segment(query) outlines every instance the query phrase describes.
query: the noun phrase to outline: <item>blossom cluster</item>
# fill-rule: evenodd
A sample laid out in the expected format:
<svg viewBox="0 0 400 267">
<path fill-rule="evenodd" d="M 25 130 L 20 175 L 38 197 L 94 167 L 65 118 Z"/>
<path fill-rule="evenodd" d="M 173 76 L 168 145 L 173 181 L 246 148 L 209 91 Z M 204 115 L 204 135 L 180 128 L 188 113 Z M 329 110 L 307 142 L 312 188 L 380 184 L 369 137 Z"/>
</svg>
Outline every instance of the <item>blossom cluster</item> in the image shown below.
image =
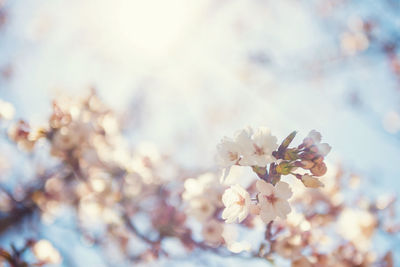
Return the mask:
<svg viewBox="0 0 400 267">
<path fill-rule="evenodd" d="M 223 195 L 222 199 L 225 209 L 222 214 L 222 218 L 229 224 L 237 220 L 241 222 L 247 217 L 250 211 L 259 215 L 266 224 L 278 217 L 284 220 L 291 210 L 288 200 L 292 196 L 292 192 L 288 183 L 281 181 L 281 176 L 291 174 L 295 176 L 303 182 L 306 187 L 319 187 L 323 184 L 315 177 L 324 175 L 327 170 L 324 159 L 331 149 L 329 145 L 325 143 L 321 143 L 321 134 L 314 130 L 309 133 L 309 134 L 297 148 L 289 148 L 289 145 L 295 136 L 295 132 L 289 135 L 279 147 L 277 143 L 277 137 L 271 134 L 270 130 L 265 127 L 261 127 L 255 130 L 249 127 L 236 133 L 233 139 L 225 137 L 218 146 L 218 160 L 223 168 L 225 168 L 223 176 L 229 175 L 229 170 L 233 165 L 246 166 L 250 166 L 260 179 L 256 183 L 257 195 L 254 203 L 252 203 L 250 195 L 245 189 L 238 184 L 234 185 L 227 189 Z M 298 168 L 312 172 L 299 174 Z"/>
</svg>

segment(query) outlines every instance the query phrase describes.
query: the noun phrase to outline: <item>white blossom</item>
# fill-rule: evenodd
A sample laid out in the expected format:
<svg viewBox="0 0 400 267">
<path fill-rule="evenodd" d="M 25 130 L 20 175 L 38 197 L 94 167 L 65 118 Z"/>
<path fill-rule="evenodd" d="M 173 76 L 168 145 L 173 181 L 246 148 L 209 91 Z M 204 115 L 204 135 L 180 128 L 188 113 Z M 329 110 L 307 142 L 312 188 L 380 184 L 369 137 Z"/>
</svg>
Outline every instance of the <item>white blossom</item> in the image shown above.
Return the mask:
<svg viewBox="0 0 400 267">
<path fill-rule="evenodd" d="M 221 142 L 217 147 L 218 154 L 217 155 L 217 160 L 219 165 L 223 167 L 229 167 L 238 163 L 240 159 L 242 151 L 240 145 L 230 138 L 226 137 L 223 137 L 225 138 L 221 140 Z"/>
<path fill-rule="evenodd" d="M 225 207 L 225 208 L 222 214 L 222 218 L 226 220 L 227 223 L 233 223 L 237 218 L 239 223 L 243 221 L 248 215 L 251 201 L 249 193 L 243 188 L 239 185 L 234 185 L 227 189 L 224 193 L 222 197 L 222 201 Z"/>
<path fill-rule="evenodd" d="M 47 240 L 39 240 L 39 241 L 35 243 L 32 249 L 34 254 L 37 258 L 37 259 L 46 263 L 53 264 L 59 264 L 62 262 L 62 258 L 60 254 L 57 249 L 55 249 L 51 243 Z"/>
<path fill-rule="evenodd" d="M 262 220 L 267 223 L 275 219 L 277 216 L 283 219 L 290 213 L 291 209 L 288 200 L 292 195 L 292 192 L 288 184 L 284 182 L 278 182 L 275 186 L 262 180 L 258 180 L 256 184 L 257 189 L 260 193 L 258 195 L 259 204 L 260 208 L 260 215 Z"/>
<path fill-rule="evenodd" d="M 277 139 L 276 137 L 272 135 L 269 129 L 265 127 L 259 127 L 252 137 L 252 141 L 251 145 L 247 145 L 243 153 L 243 158 L 241 161 L 241 165 L 256 166 L 264 167 L 268 164 L 277 160 L 272 156 L 272 152 L 278 148 Z"/>
<path fill-rule="evenodd" d="M 224 186 L 221 185 L 218 180 L 216 174 L 208 172 L 198 176 L 197 178 L 190 178 L 185 181 L 184 186 L 185 190 L 182 195 L 183 199 L 189 201 L 194 198 L 206 196 L 213 204 L 219 206 L 221 201 L 221 196 L 224 190 Z"/>
<path fill-rule="evenodd" d="M 217 156 L 217 160 L 220 166 L 227 168 L 233 165 L 239 164 L 244 165 L 240 162 L 242 157 L 242 156 L 246 150 L 250 147 L 252 143 L 251 138 L 253 131 L 250 127 L 244 129 L 235 133 L 234 139 L 228 138 L 229 137 L 224 137 L 221 142 L 217 147 L 218 154 Z"/>
<path fill-rule="evenodd" d="M 341 235 L 347 240 L 352 242 L 359 250 L 364 251 L 368 250 L 371 245 L 371 237 L 374 233 L 377 225 L 377 221 L 373 214 L 368 211 L 356 209 L 349 208 L 345 208 L 340 214 L 337 224 L 336 228 L 337 232 Z"/>
</svg>

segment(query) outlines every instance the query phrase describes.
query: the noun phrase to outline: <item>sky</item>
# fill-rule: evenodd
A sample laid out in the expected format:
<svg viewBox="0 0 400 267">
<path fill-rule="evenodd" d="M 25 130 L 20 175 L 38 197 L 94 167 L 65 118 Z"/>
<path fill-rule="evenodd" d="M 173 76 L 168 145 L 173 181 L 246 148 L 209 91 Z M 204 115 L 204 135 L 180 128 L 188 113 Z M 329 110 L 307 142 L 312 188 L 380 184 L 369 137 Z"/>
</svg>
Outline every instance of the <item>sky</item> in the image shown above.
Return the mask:
<svg viewBox="0 0 400 267">
<path fill-rule="evenodd" d="M 38 124 L 47 119 L 51 109 L 50 101 L 59 94 L 81 95 L 89 87 L 95 87 L 105 102 L 125 115 L 132 143 L 147 141 L 154 143 L 188 167 L 215 168 L 215 146 L 222 137 L 248 125 L 255 127 L 266 126 L 282 139 L 293 130 L 298 130 L 298 142 L 312 129 L 318 129 L 333 148 L 329 160 L 334 163 L 341 162 L 348 168 L 363 174 L 363 182 L 372 197 L 384 193 L 399 194 L 400 130 L 400 85 L 378 43 L 364 38 L 359 32 L 360 22 L 369 18 L 380 26 L 373 30 L 379 40 L 398 40 L 400 32 L 399 8 L 397 1 L 349 1 L 253 0 L 249 1 L 231 0 L 149 0 L 145 1 L 133 0 L 51 0 L 5 0 L 6 21 L 0 30 L 0 69 L 7 74 L 0 78 L 0 97 L 16 105 L 17 115 Z M 348 32 L 358 34 L 360 42 L 356 52 L 346 40 Z"/>
</svg>

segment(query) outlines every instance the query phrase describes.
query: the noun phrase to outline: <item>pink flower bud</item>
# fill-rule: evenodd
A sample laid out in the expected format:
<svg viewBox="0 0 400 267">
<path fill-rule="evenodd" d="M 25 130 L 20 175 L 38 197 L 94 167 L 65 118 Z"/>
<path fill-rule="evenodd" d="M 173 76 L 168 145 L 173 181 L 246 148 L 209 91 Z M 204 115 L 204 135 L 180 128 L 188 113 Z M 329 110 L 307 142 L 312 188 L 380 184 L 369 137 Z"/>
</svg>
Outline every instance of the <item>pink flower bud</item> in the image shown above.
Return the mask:
<svg viewBox="0 0 400 267">
<path fill-rule="evenodd" d="M 317 176 L 321 176 L 325 174 L 327 172 L 327 168 L 325 164 L 325 163 L 321 162 L 323 163 L 317 164 L 312 168 L 309 170 L 311 171 L 313 175 Z"/>
<path fill-rule="evenodd" d="M 324 158 L 325 157 L 319 156 L 318 157 L 313 160 L 313 161 L 315 164 L 319 164 L 323 162 Z"/>
<path fill-rule="evenodd" d="M 316 188 L 323 187 L 324 185 L 320 180 L 316 178 L 309 175 L 304 175 L 301 180 L 302 180 L 303 184 L 307 187 L 312 188 Z"/>
<path fill-rule="evenodd" d="M 311 169 L 315 164 L 313 161 L 309 160 L 302 160 L 301 163 L 302 166 L 301 167 L 305 169 Z"/>
</svg>

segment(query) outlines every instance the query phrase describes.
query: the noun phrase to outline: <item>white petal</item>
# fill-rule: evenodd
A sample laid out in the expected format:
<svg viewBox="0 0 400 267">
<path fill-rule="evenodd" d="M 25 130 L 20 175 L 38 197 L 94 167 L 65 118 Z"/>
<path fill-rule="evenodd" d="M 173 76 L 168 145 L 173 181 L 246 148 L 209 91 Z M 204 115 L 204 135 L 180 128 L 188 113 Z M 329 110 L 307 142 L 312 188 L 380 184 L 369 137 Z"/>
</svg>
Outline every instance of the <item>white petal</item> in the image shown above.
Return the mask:
<svg viewBox="0 0 400 267">
<path fill-rule="evenodd" d="M 237 184 L 233 186 L 232 185 L 232 189 L 236 192 L 242 197 L 246 199 L 247 196 L 249 196 L 249 193 L 242 187 L 238 184 Z"/>
<path fill-rule="evenodd" d="M 322 138 L 321 134 L 319 132 L 315 130 L 311 130 L 308 135 L 308 137 L 312 139 L 315 143 L 320 143 Z"/>
<path fill-rule="evenodd" d="M 251 154 L 251 152 L 247 152 L 249 153 L 243 153 L 242 157 L 239 162 L 239 165 L 244 166 L 250 166 L 257 165 L 254 160 L 254 158 Z"/>
<path fill-rule="evenodd" d="M 257 180 L 256 185 L 257 190 L 263 194 L 268 196 L 272 194 L 274 190 L 274 189 L 273 185 L 268 183 L 263 180 Z"/>
<path fill-rule="evenodd" d="M 262 148 L 266 154 L 271 154 L 273 150 L 275 150 L 278 146 L 276 137 L 272 135 L 269 129 L 265 127 L 260 127 L 254 135 L 254 141 L 257 146 Z"/>
<path fill-rule="evenodd" d="M 234 217 L 235 219 L 240 211 L 240 207 L 237 205 L 232 205 L 232 206 L 225 208 L 222 214 L 222 218 L 224 219 L 228 219 Z"/>
<path fill-rule="evenodd" d="M 238 222 L 240 223 L 248 216 L 249 210 L 248 208 L 243 208 L 241 212 L 239 213 L 238 218 Z"/>
<path fill-rule="evenodd" d="M 244 146 L 248 146 L 251 142 L 251 137 L 253 133 L 253 131 L 251 127 L 248 127 L 235 133 L 235 139 L 236 143 L 243 147 Z"/>
<path fill-rule="evenodd" d="M 229 166 L 225 168 L 222 171 L 222 173 L 220 178 L 220 182 L 221 184 L 225 184 L 227 176 L 229 175 L 231 168 L 231 166 Z"/>
<path fill-rule="evenodd" d="M 259 167 L 263 167 L 267 166 L 269 162 L 268 163 L 266 155 L 254 155 L 253 158 L 253 164 L 251 164 Z"/>
<path fill-rule="evenodd" d="M 228 167 L 234 165 L 239 158 L 240 154 L 240 146 L 235 142 L 231 139 L 226 137 L 217 145 L 217 160 L 219 164 L 223 167 Z M 237 157 L 232 159 L 231 156 L 232 153 L 237 155 Z"/>
<path fill-rule="evenodd" d="M 275 194 L 278 198 L 285 199 L 285 200 L 290 198 L 292 195 L 293 194 L 288 183 L 280 181 L 275 185 Z"/>
<path fill-rule="evenodd" d="M 235 222 L 236 218 L 236 216 L 231 216 L 225 219 L 225 223 L 231 223 Z"/>
<path fill-rule="evenodd" d="M 227 207 L 232 205 L 234 203 L 238 201 L 238 199 L 237 195 L 233 189 L 231 188 L 227 189 L 226 189 L 222 197 L 222 201 L 224 205 L 225 206 Z"/>
<path fill-rule="evenodd" d="M 254 139 L 262 138 L 262 137 L 271 135 L 270 129 L 266 127 L 259 127 L 254 134 Z"/>
</svg>

